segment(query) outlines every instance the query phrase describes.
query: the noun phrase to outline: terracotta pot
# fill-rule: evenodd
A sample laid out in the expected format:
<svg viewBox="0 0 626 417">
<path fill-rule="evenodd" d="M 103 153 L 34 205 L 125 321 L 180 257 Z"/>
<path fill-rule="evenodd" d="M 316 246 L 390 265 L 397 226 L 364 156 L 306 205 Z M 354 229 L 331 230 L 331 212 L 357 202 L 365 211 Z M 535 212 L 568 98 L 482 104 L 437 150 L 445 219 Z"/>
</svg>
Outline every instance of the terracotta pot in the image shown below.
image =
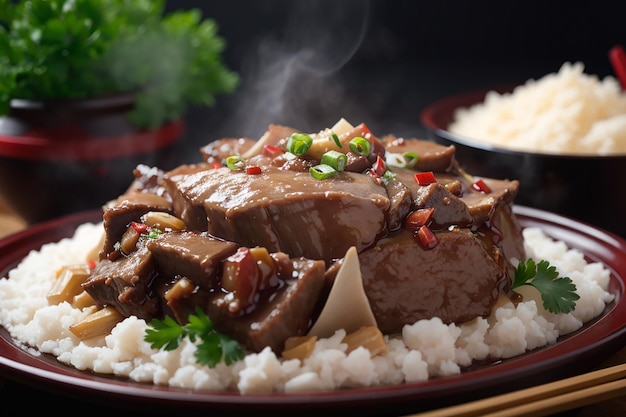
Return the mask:
<svg viewBox="0 0 626 417">
<path fill-rule="evenodd" d="M 99 207 L 109 200 L 124 192 L 133 180 L 132 171 L 139 163 L 168 169 L 175 165 L 175 147 L 184 132 L 184 120 L 171 122 L 153 130 L 138 129 L 129 122 L 126 115 L 133 105 L 133 94 L 127 94 L 92 99 L 49 101 L 12 100 L 10 115 L 0 118 L 0 192 L 15 211 L 31 224 L 77 211 Z"/>
</svg>

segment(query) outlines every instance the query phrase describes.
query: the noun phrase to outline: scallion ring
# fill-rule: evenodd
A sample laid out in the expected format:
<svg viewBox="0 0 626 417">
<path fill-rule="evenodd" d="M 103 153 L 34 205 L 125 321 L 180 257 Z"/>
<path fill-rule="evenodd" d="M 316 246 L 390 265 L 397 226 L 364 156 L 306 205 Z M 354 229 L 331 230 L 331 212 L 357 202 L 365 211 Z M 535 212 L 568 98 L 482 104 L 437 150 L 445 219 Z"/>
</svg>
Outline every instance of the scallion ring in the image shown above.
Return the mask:
<svg viewBox="0 0 626 417">
<path fill-rule="evenodd" d="M 325 164 L 320 164 L 310 168 L 309 170 L 312 177 L 319 180 L 323 180 L 332 177 L 337 172 L 332 166 Z"/>
<path fill-rule="evenodd" d="M 368 156 L 370 152 L 370 145 L 369 141 L 362 137 L 354 137 L 349 143 L 351 150 L 358 155 L 364 156 Z"/>
<path fill-rule="evenodd" d="M 329 139 L 332 139 L 335 143 L 337 146 L 337 147 L 341 148 L 342 146 L 342 145 L 337 134 L 333 133 L 332 132 Z"/>
<path fill-rule="evenodd" d="M 331 150 L 323 154 L 321 159 L 321 163 L 328 165 L 332 167 L 337 171 L 343 171 L 347 163 L 347 157 L 345 154 L 335 150 Z"/>
<path fill-rule="evenodd" d="M 242 156 L 238 155 L 231 155 L 225 159 L 225 163 L 228 168 L 232 170 L 236 170 L 243 169 L 246 165 L 245 161 Z"/>
<path fill-rule="evenodd" d="M 290 137 L 287 143 L 287 150 L 295 155 L 300 156 L 306 154 L 312 144 L 313 140 L 310 136 L 304 133 L 293 133 Z"/>
<path fill-rule="evenodd" d="M 410 152 L 404 152 L 402 155 L 405 161 L 405 166 L 406 168 L 410 168 L 414 167 L 417 163 L 419 159 L 419 157 L 417 153 L 408 151 Z"/>
</svg>

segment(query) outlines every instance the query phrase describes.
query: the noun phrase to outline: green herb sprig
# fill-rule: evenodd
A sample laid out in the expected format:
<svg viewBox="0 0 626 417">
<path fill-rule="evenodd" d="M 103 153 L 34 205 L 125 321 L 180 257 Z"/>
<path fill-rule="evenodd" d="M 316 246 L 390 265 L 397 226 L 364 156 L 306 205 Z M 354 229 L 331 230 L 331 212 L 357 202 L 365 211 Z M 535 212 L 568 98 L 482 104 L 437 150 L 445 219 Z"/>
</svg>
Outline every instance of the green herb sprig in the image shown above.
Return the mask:
<svg viewBox="0 0 626 417">
<path fill-rule="evenodd" d="M 580 298 L 576 291 L 576 286 L 569 277 L 559 277 L 555 267 L 550 265 L 548 261 L 542 259 L 537 265 L 533 259 L 529 259 L 524 262 L 520 262 L 515 273 L 515 277 L 512 289 L 525 285 L 530 285 L 537 289 L 541 295 L 544 309 L 552 313 L 568 313 L 575 309 L 575 301 Z"/>
<path fill-rule="evenodd" d="M 189 315 L 187 324 L 182 326 L 169 316 L 162 320 L 154 319 L 148 323 L 151 328 L 146 329 L 144 340 L 151 344 L 151 348 L 158 349 L 164 348 L 167 352 L 176 349 L 182 340 L 187 336 L 191 342 L 200 341 L 196 348 L 195 356 L 197 363 L 213 368 L 223 360 L 228 366 L 244 357 L 244 352 L 241 346 L 233 339 L 215 330 L 210 319 L 201 308 L 196 307 L 196 314 Z"/>
<path fill-rule="evenodd" d="M 217 34 L 218 26 L 213 19 L 203 19 L 199 9 L 180 10 L 165 14 L 165 0 L 21 0 L 14 2 L 0 1 L 0 115 L 8 114 L 11 99 L 49 100 L 90 98 L 123 93 L 135 93 L 135 104 L 128 117 L 138 127 L 155 128 L 166 122 L 181 117 L 187 106 L 193 104 L 210 106 L 214 104 L 216 93 L 231 93 L 239 83 L 238 75 L 227 68 L 221 57 L 226 42 Z"/>
</svg>

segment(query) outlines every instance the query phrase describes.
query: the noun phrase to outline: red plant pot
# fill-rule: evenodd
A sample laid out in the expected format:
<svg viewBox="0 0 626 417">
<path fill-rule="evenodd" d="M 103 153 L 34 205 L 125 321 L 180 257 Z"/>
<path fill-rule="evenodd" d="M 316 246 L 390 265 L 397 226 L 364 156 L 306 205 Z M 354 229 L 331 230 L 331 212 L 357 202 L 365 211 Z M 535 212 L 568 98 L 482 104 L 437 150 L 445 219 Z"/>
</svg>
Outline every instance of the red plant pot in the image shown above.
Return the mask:
<svg viewBox="0 0 626 417">
<path fill-rule="evenodd" d="M 105 203 L 123 193 L 133 180 L 132 170 L 139 164 L 169 168 L 175 164 L 175 146 L 184 132 L 184 124 L 182 120 L 170 122 L 154 130 L 138 129 L 129 122 L 126 115 L 133 105 L 133 94 L 126 94 L 100 98 L 46 102 L 25 100 L 12 100 L 10 115 L 0 118 L 0 192 L 15 211 L 30 224 L 78 211 L 100 207 Z"/>
</svg>

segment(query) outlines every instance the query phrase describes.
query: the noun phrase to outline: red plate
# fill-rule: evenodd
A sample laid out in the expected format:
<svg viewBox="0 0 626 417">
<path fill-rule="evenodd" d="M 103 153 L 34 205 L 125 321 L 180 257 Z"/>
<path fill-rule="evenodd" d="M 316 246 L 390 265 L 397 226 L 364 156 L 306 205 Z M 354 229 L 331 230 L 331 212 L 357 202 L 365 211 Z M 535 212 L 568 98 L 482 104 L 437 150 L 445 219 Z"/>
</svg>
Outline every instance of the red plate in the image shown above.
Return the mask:
<svg viewBox="0 0 626 417">
<path fill-rule="evenodd" d="M 549 235 L 583 251 L 589 261 L 601 261 L 611 270 L 610 291 L 616 297 L 599 318 L 587 324 L 580 330 L 563 338 L 553 345 L 513 358 L 493 364 L 478 365 L 459 375 L 434 379 L 425 382 L 369 388 L 348 389 L 310 394 L 241 395 L 232 393 L 195 391 L 150 385 L 76 370 L 59 363 L 49 355 L 36 356 L 16 346 L 7 331 L 0 327 L 0 371 L 6 377 L 53 392 L 109 407 L 113 404 L 119 409 L 138 409 L 152 414 L 175 413 L 180 416 L 205 411 L 270 412 L 275 415 L 296 413 L 303 415 L 358 413 L 362 415 L 411 413 L 454 404 L 540 384 L 589 370 L 623 346 L 626 332 L 626 305 L 623 300 L 626 274 L 626 241 L 615 235 L 568 218 L 531 208 L 516 205 L 515 210 L 523 227 L 538 226 Z M 70 236 L 79 224 L 89 221 L 100 221 L 101 211 L 79 213 L 37 225 L 0 241 L 0 276 L 4 276 L 31 250 L 40 248 L 42 244 Z M 76 407 L 71 399 L 66 403 L 69 408 Z"/>
</svg>

